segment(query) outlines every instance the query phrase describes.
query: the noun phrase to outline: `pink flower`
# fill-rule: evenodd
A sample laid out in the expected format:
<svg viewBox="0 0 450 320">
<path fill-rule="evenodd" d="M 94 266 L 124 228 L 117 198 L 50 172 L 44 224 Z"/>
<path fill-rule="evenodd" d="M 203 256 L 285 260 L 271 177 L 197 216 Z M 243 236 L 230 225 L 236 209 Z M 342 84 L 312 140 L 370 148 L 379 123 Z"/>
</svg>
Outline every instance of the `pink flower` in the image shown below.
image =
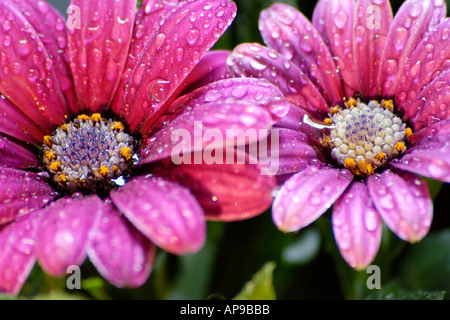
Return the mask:
<svg viewBox="0 0 450 320">
<path fill-rule="evenodd" d="M 273 203 L 273 221 L 279 229 L 286 232 L 297 231 L 313 222 L 334 204 L 331 218 L 335 239 L 342 255 L 349 265 L 357 269 L 364 269 L 372 262 L 379 248 L 382 231 L 382 221 L 401 239 L 411 242 L 418 242 L 428 233 L 432 220 L 433 206 L 426 183 L 412 173 L 450 183 L 450 69 L 450 20 L 446 18 L 445 1 L 405 1 L 394 18 L 389 1 L 320 0 L 315 8 L 311 24 L 298 10 L 284 4 L 275 4 L 261 13 L 259 27 L 267 47 L 256 44 L 243 44 L 235 48 L 228 61 L 229 70 L 235 76 L 246 76 L 266 79 L 277 86 L 292 104 L 288 115 L 276 124 L 280 134 L 280 180 L 282 184 Z"/>
<path fill-rule="evenodd" d="M 185 164 L 175 165 L 170 161 L 173 144 L 171 133 L 177 129 L 194 132 L 194 122 L 201 121 L 205 129 L 215 127 L 223 132 L 230 127 L 245 129 L 270 128 L 277 117 L 271 110 L 269 100 L 267 109 L 257 106 L 255 94 L 261 92 L 278 98 L 282 94 L 265 80 L 227 79 L 225 62 L 229 52 L 223 51 L 207 52 L 231 23 L 237 9 L 231 0 L 209 1 L 205 0 L 171 1 L 147 0 L 136 13 L 136 0 L 73 0 L 67 26 L 58 12 L 44 1 L 24 0 L 5 0 L 0 2 L 0 91 L 2 95 L 0 101 L 0 292 L 18 293 L 36 261 L 52 276 L 63 276 L 70 265 L 81 265 L 87 256 L 106 279 L 118 287 L 138 287 L 146 281 L 151 271 L 157 247 L 177 255 L 197 252 L 205 242 L 206 219 L 227 221 L 245 219 L 261 213 L 272 204 L 271 191 L 275 183 L 273 177 L 261 177 L 258 164 Z M 205 149 L 202 145 L 193 147 L 193 152 Z M 231 141 L 220 141 L 226 146 Z"/>
</svg>

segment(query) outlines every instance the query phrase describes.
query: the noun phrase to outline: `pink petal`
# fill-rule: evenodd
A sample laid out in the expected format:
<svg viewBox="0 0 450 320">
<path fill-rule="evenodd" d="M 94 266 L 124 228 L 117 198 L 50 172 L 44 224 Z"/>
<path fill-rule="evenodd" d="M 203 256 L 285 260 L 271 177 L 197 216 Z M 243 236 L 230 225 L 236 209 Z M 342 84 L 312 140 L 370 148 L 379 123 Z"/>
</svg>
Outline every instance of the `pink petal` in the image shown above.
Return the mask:
<svg viewBox="0 0 450 320">
<path fill-rule="evenodd" d="M 0 23 L 4 30 L 0 35 L 0 41 L 3 45 L 0 60 L 1 67 L 0 76 L 0 92 L 37 124 L 47 133 L 55 127 L 63 124 L 68 113 L 68 109 L 53 66 L 53 61 L 36 31 L 15 6 L 9 0 L 0 2 Z"/>
<path fill-rule="evenodd" d="M 35 154 L 36 153 L 31 151 L 22 145 L 14 142 L 1 134 L 0 135 L 0 162 L 2 166 L 23 169 L 38 168 L 40 165 L 40 163 Z"/>
<path fill-rule="evenodd" d="M 9 224 L 3 229 L 0 228 L 0 293 L 6 293 L 14 295 L 18 294 L 29 275 L 35 263 L 36 259 L 34 252 L 34 235 L 37 224 L 36 216 L 32 215 L 28 215 L 19 220 Z"/>
<path fill-rule="evenodd" d="M 321 114 L 329 112 L 329 107 L 319 91 L 305 74 L 291 62 L 274 50 L 260 45 L 256 43 L 250 44 L 242 44 L 236 47 L 228 60 L 228 69 L 232 75 L 237 76 L 260 78 L 267 79 L 269 82 L 278 87 L 288 100 L 297 105 L 314 114 Z"/>
<path fill-rule="evenodd" d="M 37 126 L 35 122 L 22 112 L 2 95 L 0 95 L 0 114 L 2 115 L 0 118 L 0 131 L 10 136 L 26 142 L 31 142 L 38 145 L 43 143 L 44 132 Z"/>
<path fill-rule="evenodd" d="M 281 54 L 287 59 L 291 61 L 303 71 L 321 91 L 326 99 L 332 106 L 341 103 L 343 99 L 342 90 L 339 77 L 330 53 L 328 49 L 317 31 L 304 15 L 294 8 L 288 5 L 280 3 L 275 3 L 268 9 L 261 12 L 259 23 L 259 28 L 264 41 L 268 46 Z"/>
<path fill-rule="evenodd" d="M 142 132 L 141 125 L 149 126 L 159 118 L 169 106 L 185 88 L 179 86 L 200 60 L 213 45 L 231 23 L 235 15 L 236 9 L 235 4 L 228 0 L 216 1 L 212 2 L 208 0 L 191 0 L 180 3 L 165 20 L 163 25 L 151 37 L 143 50 L 129 79 L 123 79 L 120 85 L 125 91 L 123 95 L 119 92 L 113 104 L 113 110 L 126 120 L 131 131 L 138 129 Z"/>
<path fill-rule="evenodd" d="M 36 231 L 36 253 L 40 266 L 49 274 L 53 276 L 60 276 L 65 275 L 69 266 L 74 265 L 81 266 L 87 256 L 87 250 L 92 242 L 93 232 L 95 230 L 98 219 L 103 209 L 102 201 L 96 195 L 80 199 L 66 197 L 58 200 L 36 213 L 40 215 L 39 225 Z"/>
<path fill-rule="evenodd" d="M 8 168 L 0 167 L 0 225 L 4 224 L 13 220 L 17 217 L 28 213 L 34 210 L 39 209 L 46 205 L 51 200 L 56 197 L 56 194 L 50 186 L 45 181 L 43 176 L 34 173 Z"/>
<path fill-rule="evenodd" d="M 193 195 L 186 188 L 158 177 L 139 177 L 130 181 L 124 186 L 118 190 L 111 192 L 111 198 L 120 211 L 132 222 L 132 224 L 158 246 L 167 251 L 178 255 L 197 252 L 201 249 L 205 241 L 206 225 L 202 209 Z"/>
<path fill-rule="evenodd" d="M 262 213 L 270 207 L 272 203 L 272 191 L 275 186 L 275 180 L 273 176 L 263 175 L 264 170 L 261 164 L 256 161 L 250 161 L 250 156 L 244 155 L 238 151 L 233 149 L 228 149 L 223 152 L 232 155 L 236 161 L 231 163 L 191 164 L 170 165 L 162 170 L 160 174 L 183 185 L 193 193 L 205 211 L 206 219 L 214 221 L 234 221 L 248 219 Z"/>
<path fill-rule="evenodd" d="M 450 122 L 448 121 L 440 125 L 435 125 L 429 130 L 423 129 L 427 135 L 408 152 L 399 160 L 391 162 L 393 166 L 399 169 L 414 173 L 437 180 L 444 181 L 450 183 Z"/>
<path fill-rule="evenodd" d="M 353 38 L 355 71 L 358 76 L 359 86 L 359 91 L 364 98 L 375 98 L 377 94 L 377 82 L 383 50 L 384 50 L 386 37 L 388 33 L 393 19 L 392 12 L 389 1 L 357 0 L 355 9 L 356 8 L 354 24 L 354 40 Z"/>
<path fill-rule="evenodd" d="M 118 287 L 124 287 L 133 288 L 138 287 L 144 284 L 150 275 L 153 265 L 156 250 L 152 243 L 146 238 L 129 223 L 111 203 L 106 203 L 105 208 L 101 214 L 98 227 L 95 232 L 92 245 L 88 249 L 89 260 L 94 264 L 99 272 L 111 283 Z"/>
<path fill-rule="evenodd" d="M 355 2 L 354 0 L 319 0 L 313 12 L 312 23 L 322 37 L 327 45 L 332 55 L 336 66 L 342 79 L 344 92 L 346 97 L 352 97 L 359 91 L 358 87 L 357 76 L 355 70 L 353 54 L 353 21 Z"/>
<path fill-rule="evenodd" d="M 448 17 L 432 31 L 426 34 L 413 52 L 404 68 L 406 73 L 401 77 L 399 86 L 397 90 L 395 102 L 398 107 L 399 111 L 409 114 L 410 107 L 424 88 L 450 66 L 450 39 L 449 35 L 450 25 L 450 20 Z"/>
<path fill-rule="evenodd" d="M 350 187 L 335 203 L 332 214 L 332 221 L 334 236 L 340 252 L 343 257 L 350 266 L 358 270 L 363 270 L 368 267 L 377 254 L 380 245 L 382 233 L 382 224 L 379 214 L 374 206 L 367 188 L 362 182 L 353 182 Z"/>
<path fill-rule="evenodd" d="M 443 20 L 446 16 L 446 7 L 444 2 L 408 0 L 404 2 L 396 14 L 387 36 L 383 54 L 381 60 L 381 67 L 378 78 L 379 94 L 384 97 L 394 97 L 396 93 L 400 79 L 403 74 L 404 67 L 411 54 L 421 40 L 426 32 L 431 30 Z"/>
<path fill-rule="evenodd" d="M 443 71 L 424 88 L 408 108 L 407 114 L 405 116 L 406 119 L 410 119 L 410 122 L 416 131 L 437 122 L 450 119 L 450 70 L 448 69 Z"/>
<path fill-rule="evenodd" d="M 311 166 L 303 171 L 294 175 L 285 182 L 276 196 L 273 206 L 273 219 L 277 228 L 285 232 L 292 232 L 297 231 L 313 222 L 324 213 L 326 212 L 352 181 L 353 175 L 347 170 L 337 170 L 324 167 L 320 168 L 315 166 Z"/>
<path fill-rule="evenodd" d="M 427 184 L 421 179 L 409 173 L 393 173 L 390 169 L 383 172 L 384 173 L 371 176 L 368 180 L 368 186 L 370 194 L 375 206 L 386 224 L 396 235 L 402 239 L 413 243 L 421 240 L 428 233 L 432 220 L 433 205 L 428 190 Z"/>
<path fill-rule="evenodd" d="M 72 0 L 71 5 L 80 7 L 79 18 L 74 14 L 69 13 L 68 24 L 69 28 L 68 39 L 70 65 L 72 70 L 75 86 L 81 109 L 96 112 L 103 111 L 111 103 L 120 80 L 120 76 L 123 71 L 128 54 L 133 30 L 137 0 Z M 80 28 L 69 24 L 80 22 Z"/>
<path fill-rule="evenodd" d="M 60 14 L 58 10 L 54 8 L 45 1 L 27 0 L 13 0 L 17 7 L 22 13 L 37 32 L 53 63 L 54 69 L 62 90 L 65 96 L 71 112 L 74 114 L 78 113 L 77 101 L 70 69 L 67 52 L 67 31 L 64 17 Z"/>
<path fill-rule="evenodd" d="M 186 154 L 203 150 L 207 147 L 212 149 L 219 148 L 221 149 L 228 146 L 235 146 L 253 142 L 266 137 L 273 122 L 271 115 L 265 110 L 259 106 L 234 103 L 207 103 L 191 109 L 186 110 L 162 129 L 154 134 L 139 151 L 142 159 L 141 164 L 145 164 L 177 155 L 181 153 Z M 238 136 L 238 132 L 243 132 L 242 136 L 246 140 L 240 139 L 236 141 L 234 133 Z"/>
</svg>

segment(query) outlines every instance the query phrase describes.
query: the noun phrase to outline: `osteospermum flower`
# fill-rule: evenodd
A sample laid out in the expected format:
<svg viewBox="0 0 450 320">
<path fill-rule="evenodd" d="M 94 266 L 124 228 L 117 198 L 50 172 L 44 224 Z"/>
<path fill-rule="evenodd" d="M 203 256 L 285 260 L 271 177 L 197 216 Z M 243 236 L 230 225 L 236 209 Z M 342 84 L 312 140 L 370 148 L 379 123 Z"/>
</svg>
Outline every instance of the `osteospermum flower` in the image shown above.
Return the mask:
<svg viewBox="0 0 450 320">
<path fill-rule="evenodd" d="M 286 232 L 296 231 L 310 224 L 334 204 L 331 218 L 335 239 L 342 255 L 349 265 L 357 269 L 364 269 L 373 260 L 379 248 L 382 231 L 381 219 L 401 239 L 411 242 L 419 241 L 428 233 L 432 220 L 432 203 L 426 183 L 415 174 L 450 183 L 450 127 L 449 44 L 450 20 L 446 18 L 446 7 L 444 1 L 406 1 L 393 18 L 389 1 L 363 0 L 320 0 L 315 8 L 311 24 L 299 11 L 285 4 L 275 4 L 260 14 L 259 28 L 267 47 L 256 44 L 243 44 L 237 47 L 229 58 L 228 67 L 232 75 L 264 78 L 277 85 L 292 105 L 289 114 L 276 125 L 280 131 L 280 179 L 283 183 L 273 203 L 273 221 L 279 229 Z"/>
<path fill-rule="evenodd" d="M 195 253 L 204 245 L 206 219 L 231 221 L 248 218 L 262 212 L 270 206 L 273 178 L 260 176 L 258 164 L 174 164 L 170 161 L 173 144 L 171 132 L 179 128 L 189 132 L 215 127 L 223 132 L 228 128 L 270 128 L 282 106 L 271 108 L 270 101 L 255 95 L 281 96 L 280 92 L 264 80 L 226 79 L 226 51 L 207 52 L 230 24 L 237 9 L 232 1 L 144 1 L 142 7 L 136 12 L 136 0 L 72 0 L 67 27 L 58 12 L 44 1 L 24 0 L 1 0 L 0 5 L 0 140 L 0 291 L 17 295 L 37 259 L 45 272 L 55 276 L 65 275 L 69 265 L 81 265 L 87 256 L 102 275 L 113 284 L 120 287 L 136 287 L 144 283 L 150 274 L 157 246 L 173 254 Z M 205 146 L 197 143 L 189 151 L 201 152 Z M 257 106 L 257 101 L 270 107 L 265 109 Z M 230 141 L 215 141 L 227 147 Z M 203 128 L 193 128 L 199 120 Z"/>
</svg>

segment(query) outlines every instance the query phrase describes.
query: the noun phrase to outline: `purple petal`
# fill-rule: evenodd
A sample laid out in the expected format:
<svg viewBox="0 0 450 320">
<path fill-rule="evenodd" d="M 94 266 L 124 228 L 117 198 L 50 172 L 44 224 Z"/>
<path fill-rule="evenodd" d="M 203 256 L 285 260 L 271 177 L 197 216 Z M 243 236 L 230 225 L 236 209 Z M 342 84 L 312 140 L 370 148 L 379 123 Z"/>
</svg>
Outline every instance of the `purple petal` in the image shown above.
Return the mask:
<svg viewBox="0 0 450 320">
<path fill-rule="evenodd" d="M 264 170 L 261 164 L 256 161 L 250 161 L 250 156 L 241 153 L 234 149 L 223 150 L 230 153 L 236 161 L 233 163 L 192 164 L 170 165 L 165 168 L 162 168 L 160 174 L 183 185 L 193 193 L 205 211 L 207 220 L 220 221 L 234 221 L 248 219 L 262 213 L 270 207 L 273 200 L 272 195 L 272 191 L 275 186 L 275 180 L 273 176 L 263 175 Z"/>
<path fill-rule="evenodd" d="M 2 229 L 0 228 L 0 293 L 6 293 L 14 295 L 18 294 L 29 275 L 35 263 L 36 259 L 34 252 L 34 233 L 37 226 L 37 218 L 33 215 L 28 215 L 20 220 L 9 224 Z"/>
<path fill-rule="evenodd" d="M 352 97 L 359 91 L 358 87 L 357 76 L 355 71 L 353 53 L 353 21 L 355 2 L 354 0 L 319 0 L 313 12 L 312 23 L 322 37 L 327 45 L 332 55 L 336 66 L 339 70 L 339 73 L 342 78 L 344 92 L 346 97 Z"/>
<path fill-rule="evenodd" d="M 235 76 L 239 76 L 257 78 L 264 78 L 274 85 L 278 87 L 287 99 L 296 105 L 301 107 L 313 114 L 323 114 L 329 112 L 329 107 L 320 92 L 306 75 L 295 65 L 273 49 L 269 49 L 256 43 L 250 44 L 242 44 L 236 47 L 230 56 L 227 63 L 230 73 Z"/>
<path fill-rule="evenodd" d="M 363 183 L 357 182 L 353 182 L 349 189 L 337 200 L 333 208 L 332 217 L 332 221 L 334 236 L 340 252 L 343 257 L 350 266 L 358 270 L 362 270 L 369 266 L 377 254 L 380 245 L 382 233 L 382 224 L 379 214 L 375 208 L 369 194 L 367 187 Z"/>
<path fill-rule="evenodd" d="M 269 9 L 262 11 L 259 20 L 259 28 L 264 41 L 268 46 L 281 54 L 300 68 L 312 81 L 320 90 L 331 105 L 335 105 L 342 102 L 343 99 L 339 76 L 329 51 L 322 39 L 317 31 L 304 15 L 294 8 L 288 5 L 280 3 L 275 3 Z"/>
<path fill-rule="evenodd" d="M 79 18 L 76 13 L 69 13 L 68 24 L 68 37 L 70 65 L 72 70 L 76 92 L 78 97 L 81 109 L 93 112 L 99 112 L 106 109 L 112 100 L 120 80 L 120 76 L 123 71 L 128 54 L 133 30 L 137 0 L 131 0 L 72 0 L 70 5 L 80 7 Z M 70 26 L 77 23 L 81 25 Z"/>
<path fill-rule="evenodd" d="M 0 162 L 2 166 L 10 167 L 19 169 L 23 169 L 38 168 L 40 165 L 40 163 L 35 154 L 36 153 L 31 151 L 22 145 L 14 142 L 1 134 L 0 135 Z"/>
<path fill-rule="evenodd" d="M 51 200 L 56 197 L 56 194 L 50 186 L 46 183 L 41 175 L 25 171 L 8 168 L 0 167 L 0 225 L 4 224 L 13 220 L 20 215 L 24 215 L 34 210 L 39 209 L 46 205 Z"/>
<path fill-rule="evenodd" d="M 432 127 L 423 130 L 426 135 L 408 152 L 399 160 L 391 162 L 393 166 L 399 169 L 414 173 L 437 180 L 448 182 L 450 183 L 450 120 L 442 123 L 439 123 Z M 422 131 L 418 133 L 422 136 Z"/>
<path fill-rule="evenodd" d="M 152 243 L 131 225 L 111 203 L 106 203 L 103 211 L 99 219 L 99 224 L 94 235 L 92 244 L 88 249 L 88 256 L 99 272 L 111 283 L 118 287 L 124 287 L 133 288 L 138 287 L 144 284 L 150 275 L 153 265 L 156 250 Z"/>
<path fill-rule="evenodd" d="M 53 276 L 61 276 L 66 274 L 68 267 L 72 265 L 81 266 L 87 256 L 87 250 L 92 242 L 93 232 L 95 230 L 98 219 L 103 209 L 103 203 L 96 195 L 80 199 L 70 198 L 68 197 L 62 198 L 36 213 L 41 216 L 38 227 L 36 231 L 36 253 L 40 266 L 49 274 Z"/>
<path fill-rule="evenodd" d="M 386 37 L 389 31 L 390 26 L 393 19 L 392 12 L 389 1 L 378 1 L 376 5 L 372 0 L 358 0 L 356 3 L 353 46 L 354 46 L 354 55 L 355 71 L 358 76 L 359 86 L 359 91 L 364 98 L 370 97 L 375 98 L 377 94 L 377 81 L 380 67 L 381 57 L 384 49 Z"/>
<path fill-rule="evenodd" d="M 194 196 L 185 188 L 175 183 L 156 177 L 139 177 L 130 181 L 123 187 L 116 191 L 111 192 L 111 198 L 120 211 L 131 221 L 133 225 L 151 240 L 154 244 L 171 253 L 178 254 L 184 254 L 197 252 L 201 249 L 205 241 L 206 225 L 203 211 Z"/>
<path fill-rule="evenodd" d="M 70 109 L 73 114 L 78 113 L 77 100 L 72 79 L 67 52 L 67 30 L 64 17 L 60 14 L 58 10 L 54 8 L 45 1 L 27 0 L 14 0 L 15 4 L 38 34 L 51 59 L 62 90 L 65 96 Z"/>
<path fill-rule="evenodd" d="M 408 0 L 404 2 L 396 14 L 387 36 L 383 54 L 381 60 L 380 72 L 378 79 L 379 92 L 382 97 L 394 97 L 396 93 L 400 79 L 403 74 L 404 67 L 411 54 L 421 40 L 426 32 L 431 30 L 443 20 L 446 16 L 446 6 L 444 2 Z"/>
<path fill-rule="evenodd" d="M 427 184 L 419 178 L 409 173 L 394 173 L 390 170 L 386 170 L 381 174 L 372 175 L 368 180 L 368 187 L 370 194 L 375 206 L 386 224 L 396 235 L 402 239 L 413 243 L 421 240 L 428 233 L 432 220 L 433 205 L 428 190 Z"/>
<path fill-rule="evenodd" d="M 36 31 L 15 6 L 9 0 L 0 2 L 0 23 L 3 27 L 3 31 L 0 35 L 0 43 L 2 43 L 2 52 L 0 58 L 1 67 L 0 78 L 0 92 L 45 131 L 49 132 L 55 127 L 64 123 L 68 110 L 66 102 L 53 66 L 53 61 Z"/>
<path fill-rule="evenodd" d="M 449 35 L 450 23 L 450 19 L 448 18 L 430 32 L 426 34 L 413 52 L 404 68 L 406 73 L 401 77 L 399 86 L 397 90 L 395 102 L 401 112 L 408 114 L 410 107 L 417 98 L 422 89 L 440 75 L 439 74 L 450 66 L 449 62 L 450 56 L 450 39 Z"/>
<path fill-rule="evenodd" d="M 312 166 L 305 170 L 294 175 L 285 182 L 276 196 L 273 206 L 273 219 L 277 228 L 285 232 L 292 232 L 297 231 L 313 222 L 325 212 L 336 200 L 344 191 L 353 179 L 353 175 L 347 170 L 337 170 L 324 167 L 320 168 Z"/>
<path fill-rule="evenodd" d="M 265 110 L 259 106 L 234 103 L 208 103 L 185 111 L 150 138 L 140 151 L 142 161 L 141 164 L 145 164 L 180 154 L 186 154 L 204 150 L 207 147 L 213 149 L 217 148 L 222 149 L 228 146 L 235 146 L 256 141 L 266 137 L 273 122 L 271 115 Z M 238 136 L 239 130 L 244 133 L 243 138 L 236 141 L 234 133 Z"/>
<path fill-rule="evenodd" d="M 135 68 L 127 81 L 123 78 L 119 88 L 125 90 L 123 94 L 119 92 L 112 106 L 113 110 L 126 119 L 131 131 L 138 129 L 142 131 L 140 126 L 144 124 L 148 126 L 157 120 L 177 97 L 177 93 L 181 93 L 185 88 L 179 86 L 200 60 L 213 45 L 231 23 L 235 15 L 236 9 L 235 4 L 228 0 L 216 1 L 212 2 L 208 0 L 188 0 L 180 3 L 166 19 L 159 29 L 152 36 L 142 51 Z"/>
</svg>

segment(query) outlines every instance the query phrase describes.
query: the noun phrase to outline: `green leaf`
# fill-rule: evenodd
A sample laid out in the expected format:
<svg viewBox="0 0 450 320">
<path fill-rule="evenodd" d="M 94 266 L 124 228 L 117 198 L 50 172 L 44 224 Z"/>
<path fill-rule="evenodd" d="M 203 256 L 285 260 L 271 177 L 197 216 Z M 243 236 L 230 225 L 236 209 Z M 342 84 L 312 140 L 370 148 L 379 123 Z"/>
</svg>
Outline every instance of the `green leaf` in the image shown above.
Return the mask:
<svg viewBox="0 0 450 320">
<path fill-rule="evenodd" d="M 317 255 L 320 250 L 321 241 L 320 240 L 320 234 L 318 230 L 312 227 L 300 233 L 299 237 L 287 246 L 282 252 L 282 257 L 283 261 L 289 264 L 296 265 L 303 265 L 311 261 Z"/>
<path fill-rule="evenodd" d="M 251 281 L 247 282 L 242 290 L 234 299 L 237 300 L 275 300 L 276 298 L 275 290 L 273 284 L 273 272 L 276 267 L 276 262 L 268 262 L 253 276 Z"/>
<path fill-rule="evenodd" d="M 428 291 L 420 290 L 410 291 L 406 290 L 400 286 L 396 283 L 392 283 L 385 286 L 379 290 L 373 290 L 368 293 L 365 299 L 370 300 L 443 300 L 445 295 L 445 291 Z"/>
</svg>

